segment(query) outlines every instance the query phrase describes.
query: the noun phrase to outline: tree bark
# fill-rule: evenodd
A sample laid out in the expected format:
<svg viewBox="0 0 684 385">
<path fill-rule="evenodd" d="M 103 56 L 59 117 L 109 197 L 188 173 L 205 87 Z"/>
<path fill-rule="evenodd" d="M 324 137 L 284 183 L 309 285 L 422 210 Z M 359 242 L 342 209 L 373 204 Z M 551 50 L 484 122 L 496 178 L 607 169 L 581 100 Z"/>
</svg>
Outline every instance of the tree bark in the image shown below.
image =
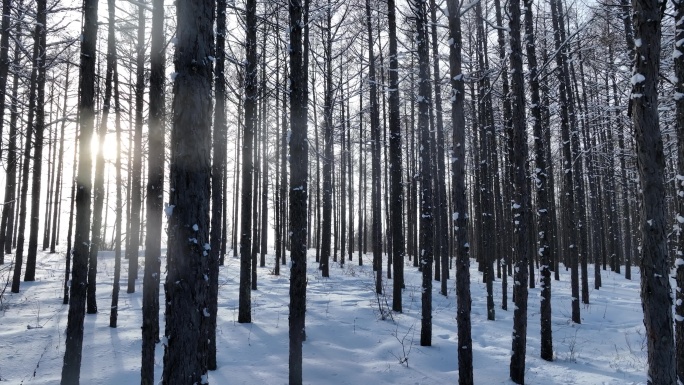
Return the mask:
<svg viewBox="0 0 684 385">
<path fill-rule="evenodd" d="M 209 244 L 209 207 L 210 203 L 212 86 L 214 77 L 211 57 L 214 53 L 214 39 L 213 28 L 215 13 L 215 1 L 178 0 L 176 4 L 177 10 L 177 23 L 174 92 L 171 139 L 170 182 L 169 205 L 165 213 L 169 215 L 168 224 L 167 278 L 165 283 L 166 301 L 166 321 L 163 379 L 162 384 L 208 383 L 207 364 L 208 336 L 206 332 L 206 324 L 209 318 L 208 304 Z"/>
<path fill-rule="evenodd" d="M 110 328 L 117 328 L 118 312 L 118 301 L 120 290 L 121 267 L 123 222 L 122 175 L 122 151 L 118 150 L 115 161 L 116 197 L 114 242 L 114 257 L 115 261 L 113 281 L 112 298 L 110 308 Z M 113 85 L 116 139 L 118 146 L 122 145 L 121 137 L 122 135 L 118 69 L 115 62 L 113 76 Z M 108 0 L 108 10 L 110 19 L 115 21 L 115 0 Z M 148 376 L 142 374 L 141 379 L 142 383 Z M 143 346 L 145 346 L 144 337 L 143 338 Z M 145 373 L 145 368 L 140 372 Z M 110 29 L 108 33 L 113 33 Z M 143 363 L 143 368 L 147 365 Z M 145 353 L 143 352 L 143 358 Z"/>
<path fill-rule="evenodd" d="M 420 175 L 420 197 L 421 201 L 420 208 L 420 262 L 422 270 L 422 288 L 421 301 L 422 305 L 421 318 L 421 333 L 420 346 L 431 346 L 432 334 L 432 275 L 433 253 L 433 208 L 432 169 L 425 152 L 421 150 Z M 415 22 L 418 65 L 418 93 L 417 97 L 418 107 L 418 132 L 420 136 L 420 144 L 423 149 L 430 149 L 429 112 L 431 105 L 431 86 L 429 76 L 429 50 L 427 36 L 427 19 L 425 5 L 421 0 L 413 0 L 409 5 Z"/>
<path fill-rule="evenodd" d="M 134 293 L 136 289 L 135 284 L 138 277 L 138 271 L 139 267 L 138 256 L 141 229 L 142 179 L 142 135 L 144 100 L 145 71 L 145 8 L 144 4 L 138 4 L 138 27 L 136 55 L 135 112 L 135 117 L 133 141 L 133 159 L 131 172 L 131 194 L 129 202 L 130 208 L 130 230 L 127 234 L 127 240 L 126 257 L 129 261 L 127 293 Z"/>
<path fill-rule="evenodd" d="M 166 52 L 164 38 L 164 0 L 153 0 L 151 40 L 150 74 L 149 115 L 148 148 L 148 175 L 146 204 L 147 208 L 146 213 L 147 235 L 145 239 L 145 265 L 143 281 L 143 305 L 141 380 L 142 384 L 152 385 L 154 381 L 154 359 L 155 345 L 159 340 L 159 293 L 161 257 L 162 217 L 164 190 L 165 132 L 165 60 Z M 210 315 L 215 313 L 210 306 Z M 211 335 L 210 342 L 215 339 Z"/>
<path fill-rule="evenodd" d="M 43 148 L 45 124 L 45 113 L 44 109 L 45 103 L 46 61 L 46 25 L 47 13 L 45 0 L 37 0 L 37 20 L 35 30 L 34 64 L 37 68 L 36 87 L 37 94 L 32 96 L 35 100 L 35 113 L 34 140 L 32 192 L 30 227 L 29 241 L 24 281 L 34 281 L 35 277 L 38 243 L 38 236 L 40 223 L 40 200 L 42 185 L 42 178 Z"/>
<path fill-rule="evenodd" d="M 88 286 L 87 287 L 86 310 L 88 314 L 97 314 L 96 293 L 97 263 L 98 252 L 105 237 L 102 234 L 102 215 L 105 191 L 104 186 L 104 177 L 105 161 L 103 152 L 108 129 L 107 125 L 109 116 L 112 94 L 112 85 L 114 69 L 116 61 L 115 18 L 113 8 L 109 10 L 107 48 L 107 57 L 105 83 L 105 92 L 99 129 L 97 131 L 98 141 L 97 154 L 95 162 L 95 168 L 93 192 L 92 230 L 91 243 L 89 253 Z M 111 4 L 111 8 L 115 5 Z"/>
<path fill-rule="evenodd" d="M 532 10 L 533 0 L 524 0 L 525 45 L 528 62 L 530 87 L 531 91 L 531 104 L 530 108 L 534 139 L 535 172 L 533 174 L 537 195 L 537 207 L 538 255 L 540 262 L 541 289 L 540 312 L 541 338 L 541 358 L 548 361 L 553 361 L 553 348 L 551 314 L 551 273 L 550 269 L 552 258 L 550 254 L 549 237 L 551 233 L 551 225 L 548 206 L 554 194 L 548 190 L 548 173 L 545 155 L 544 140 L 542 132 L 542 109 L 547 108 L 541 104 L 538 68 L 534 36 L 534 20 Z"/>
<path fill-rule="evenodd" d="M 465 123 L 464 102 L 465 96 L 461 49 L 462 45 L 460 6 L 459 0 L 447 0 L 450 40 L 450 81 L 452 89 L 452 108 L 451 117 L 453 126 L 452 165 L 452 193 L 453 209 L 452 218 L 456 248 L 456 284 L 457 306 L 458 354 L 459 384 L 464 385 L 473 384 L 473 360 L 471 326 L 470 259 L 469 254 L 467 211 L 467 197 L 465 185 Z"/>
<path fill-rule="evenodd" d="M 13 74 L 10 123 L 7 165 L 5 191 L 5 196 L 2 214 L 2 221 L 0 225 L 0 264 L 4 264 L 4 255 L 11 252 L 12 246 L 14 215 L 16 203 L 17 171 L 17 130 L 16 124 L 18 112 L 17 104 L 18 94 L 18 86 L 19 74 Z M 21 23 L 17 23 L 17 40 L 14 45 L 13 67 L 17 68 L 20 62 L 20 47 Z"/>
<path fill-rule="evenodd" d="M 60 125 L 60 138 L 57 171 L 54 195 L 54 201 L 52 231 L 50 246 L 50 253 L 55 253 L 58 240 L 59 232 L 58 230 L 61 216 L 60 213 L 63 185 L 62 175 L 64 162 L 64 144 L 65 130 L 67 118 L 67 96 L 69 87 L 70 63 L 67 63 L 65 71 L 65 83 L 63 91 L 64 93 L 62 109 L 62 121 Z M 0 235 L 2 232 L 0 229 Z"/>
<path fill-rule="evenodd" d="M 333 115 L 332 62 L 332 46 L 330 2 L 328 0 L 328 8 L 326 12 L 326 24 L 324 42 L 324 66 L 325 70 L 324 81 L 324 142 L 323 165 L 322 223 L 321 230 L 320 259 L 320 267 L 323 277 L 329 277 L 329 269 L 331 249 L 332 205 L 332 176 L 334 159 L 333 158 Z M 366 9 L 368 6 L 368 2 L 366 2 Z"/>
<path fill-rule="evenodd" d="M 214 128 L 212 146 L 213 153 L 212 162 L 211 194 L 212 204 L 209 262 L 209 311 L 208 330 L 209 336 L 208 369 L 213 370 L 217 369 L 216 356 L 216 329 L 218 302 L 218 285 L 219 263 L 223 228 L 222 219 L 225 212 L 224 201 L 224 189 L 223 182 L 226 171 L 224 166 L 227 158 L 227 129 L 225 109 L 226 108 L 225 61 L 226 14 L 227 6 L 226 0 L 217 0 L 216 38 L 215 97 L 216 102 L 214 112 Z M 160 44 L 163 40 L 163 36 L 160 32 Z M 159 20 L 163 22 L 163 13 Z"/>
<path fill-rule="evenodd" d="M 83 7 L 84 18 L 81 45 L 79 85 L 80 92 L 79 111 L 80 134 L 79 139 L 79 155 L 76 196 L 76 231 L 74 241 L 73 266 L 70 302 L 66 334 L 66 345 L 61 380 L 63 384 L 79 384 L 79 378 L 82 353 L 88 261 L 88 242 L 90 226 L 90 211 L 92 183 L 91 176 L 92 159 L 90 149 L 90 143 L 93 131 L 95 114 L 94 109 L 94 98 L 97 28 L 97 0 L 84 0 Z"/>
<path fill-rule="evenodd" d="M 677 173 L 675 180 L 677 191 L 677 211 L 675 227 L 678 238 L 677 242 L 675 266 L 676 271 L 675 312 L 675 344 L 677 356 L 676 363 L 676 369 L 677 381 L 684 383 L 684 294 L 683 290 L 684 286 L 684 235 L 681 230 L 684 225 L 684 48 L 675 44 L 673 57 L 675 69 L 675 88 L 674 101 L 676 105 L 676 125 L 678 154 Z M 681 41 L 684 37 L 684 3 L 680 0 L 675 0 L 674 5 L 676 30 L 675 35 L 675 41 Z"/>
<path fill-rule="evenodd" d="M 661 34 L 661 21 L 664 5 L 656 0 L 632 0 L 635 41 L 635 60 L 633 68 L 631 100 L 631 111 L 636 137 L 636 150 L 642 201 L 641 208 L 641 241 L 642 245 L 640 253 L 641 287 L 641 295 L 648 350 L 648 369 L 647 384 L 676 384 L 676 379 L 671 290 L 669 280 L 670 268 L 667 247 L 667 234 L 665 214 L 665 186 L 664 182 L 665 160 L 659 123 L 658 102 L 658 79 L 660 66 Z"/>
<path fill-rule="evenodd" d="M 302 344 L 305 338 L 306 281 L 307 251 L 307 214 L 308 168 L 307 115 L 308 92 L 307 69 L 308 39 L 302 39 L 303 26 L 307 23 L 302 24 L 302 14 L 308 12 L 309 0 L 304 0 L 304 7 L 299 0 L 292 0 L 289 4 L 290 42 L 290 124 L 291 124 L 289 145 L 290 151 L 290 188 L 289 192 L 290 206 L 291 271 L 290 275 L 289 340 L 289 383 L 293 385 L 302 384 Z"/>
<path fill-rule="evenodd" d="M 564 199 L 562 205 L 562 220 L 564 224 L 564 235 L 568 251 L 564 253 L 563 260 L 570 264 L 571 274 L 571 301 L 572 322 L 581 323 L 580 313 L 579 268 L 579 252 L 575 214 L 575 207 L 576 191 L 572 186 L 576 179 L 572 177 L 576 170 L 571 146 L 571 117 L 568 111 L 569 104 L 566 78 L 565 73 L 567 65 L 562 54 L 557 54 L 556 59 L 558 80 L 560 97 L 559 97 L 561 116 L 561 133 L 563 160 L 563 187 Z M 558 52 L 563 50 L 562 44 L 560 20 L 562 16 L 557 5 L 557 0 L 551 0 L 551 10 L 553 23 L 555 47 Z"/>
<path fill-rule="evenodd" d="M 529 245 L 530 247 L 528 226 L 531 207 L 528 182 L 528 157 L 523 70 L 521 31 L 521 13 L 519 0 L 509 0 L 508 12 L 510 16 L 509 29 L 511 84 L 511 108 L 516 113 L 512 115 L 512 144 L 511 142 L 514 191 L 512 202 L 515 235 L 514 254 L 515 268 L 513 290 L 515 306 L 513 323 L 512 350 L 510 365 L 510 375 L 514 383 L 524 384 L 527 329 L 528 273 Z"/>
<path fill-rule="evenodd" d="M 256 16 L 256 0 L 248 0 L 246 4 L 246 61 L 244 83 L 245 92 L 244 105 L 245 121 L 243 134 L 242 157 L 241 215 L 240 262 L 239 306 L 238 323 L 251 323 L 251 297 L 252 263 L 251 259 L 252 221 L 252 215 L 253 157 L 254 132 L 256 124 L 257 91 L 256 76 L 257 67 L 256 42 L 257 25 Z"/>
<path fill-rule="evenodd" d="M 380 133 L 379 110 L 377 94 L 377 87 L 375 65 L 374 44 L 370 0 L 366 0 L 365 8 L 368 40 L 368 60 L 369 72 L 368 77 L 370 97 L 370 122 L 371 144 L 371 168 L 372 190 L 371 204 L 372 216 L 371 233 L 373 257 L 373 265 L 375 272 L 375 289 L 377 294 L 382 294 L 382 265 L 381 200 L 380 190 L 381 184 L 380 155 Z"/>
<path fill-rule="evenodd" d="M 398 64 L 398 57 L 396 15 L 396 6 L 394 0 L 388 0 L 389 58 L 389 99 L 389 130 L 390 136 L 389 141 L 390 171 L 390 206 L 389 204 L 392 238 L 392 255 L 387 257 L 393 259 L 393 290 L 392 311 L 402 312 L 402 290 L 404 286 L 404 276 L 405 240 L 402 223 L 404 202 L 402 180 L 402 135 L 401 131 Z"/>
</svg>

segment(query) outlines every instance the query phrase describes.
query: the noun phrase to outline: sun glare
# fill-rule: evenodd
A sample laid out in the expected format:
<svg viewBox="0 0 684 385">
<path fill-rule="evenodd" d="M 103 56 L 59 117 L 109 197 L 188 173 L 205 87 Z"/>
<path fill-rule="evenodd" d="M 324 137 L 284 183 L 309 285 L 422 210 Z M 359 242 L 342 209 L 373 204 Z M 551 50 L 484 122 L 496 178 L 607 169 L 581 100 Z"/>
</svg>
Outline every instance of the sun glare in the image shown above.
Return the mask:
<svg viewBox="0 0 684 385">
<path fill-rule="evenodd" d="M 106 161 L 115 161 L 118 147 L 115 134 L 111 133 L 107 133 L 103 146 L 103 154 Z M 93 135 L 91 143 L 91 148 L 92 156 L 95 157 L 98 155 L 98 139 L 97 135 Z"/>
</svg>

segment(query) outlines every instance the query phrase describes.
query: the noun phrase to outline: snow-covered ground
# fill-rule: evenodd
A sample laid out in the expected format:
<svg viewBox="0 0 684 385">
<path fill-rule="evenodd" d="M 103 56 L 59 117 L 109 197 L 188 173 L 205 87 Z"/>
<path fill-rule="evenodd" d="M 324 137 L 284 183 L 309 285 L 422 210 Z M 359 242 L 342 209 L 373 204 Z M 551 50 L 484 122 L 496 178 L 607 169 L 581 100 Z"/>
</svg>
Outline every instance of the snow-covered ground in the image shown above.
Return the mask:
<svg viewBox="0 0 684 385">
<path fill-rule="evenodd" d="M 356 259 L 342 268 L 333 263 L 329 278 L 322 278 L 311 254 L 308 272 L 307 339 L 304 345 L 304 382 L 308 384 L 449 384 L 458 381 L 454 281 L 450 280 L 448 298 L 438 294 L 438 283 L 434 282 L 433 305 L 433 343 L 431 347 L 420 347 L 420 275 L 407 260 L 403 312 L 382 321 L 379 307 L 386 309 L 391 306 L 391 281 L 385 284 L 387 296 L 375 297 L 372 266 L 358 266 Z M 582 307 L 582 325 L 570 322 L 570 295 L 569 272 L 561 270 L 561 281 L 553 281 L 553 331 L 555 362 L 545 362 L 539 358 L 539 288 L 530 290 L 526 380 L 528 384 L 640 384 L 646 381 L 646 346 L 639 294 L 639 269 L 633 268 L 633 281 L 624 280 L 624 276 L 602 270 L 604 287 L 590 292 L 591 305 Z M 271 275 L 273 256 L 268 256 L 267 268 L 259 268 L 259 290 L 252 293 L 252 324 L 237 324 L 239 260 L 228 257 L 220 272 L 218 327 L 218 370 L 210 373 L 210 384 L 286 384 L 288 377 L 288 298 L 289 268 L 281 269 L 282 276 Z M 68 307 L 61 304 L 64 263 L 62 254 L 40 254 L 36 282 L 22 282 L 20 294 L 5 294 L 0 313 L 0 380 L 13 384 L 57 384 L 60 378 Z M 126 294 L 124 285 L 119 302 L 119 328 L 108 327 L 114 264 L 112 252 L 101 252 L 97 291 L 99 315 L 86 315 L 81 384 L 139 384 L 141 319 L 141 278 L 135 294 Z M 496 308 L 496 321 L 487 321 L 485 288 L 474 262 L 472 268 L 474 375 L 477 384 L 508 384 L 513 313 Z M 156 362 L 156 378 L 161 377 L 163 348 L 158 344 Z M 501 281 L 495 283 L 495 299 L 500 305 Z M 590 266 L 589 277 L 594 277 Z"/>
</svg>

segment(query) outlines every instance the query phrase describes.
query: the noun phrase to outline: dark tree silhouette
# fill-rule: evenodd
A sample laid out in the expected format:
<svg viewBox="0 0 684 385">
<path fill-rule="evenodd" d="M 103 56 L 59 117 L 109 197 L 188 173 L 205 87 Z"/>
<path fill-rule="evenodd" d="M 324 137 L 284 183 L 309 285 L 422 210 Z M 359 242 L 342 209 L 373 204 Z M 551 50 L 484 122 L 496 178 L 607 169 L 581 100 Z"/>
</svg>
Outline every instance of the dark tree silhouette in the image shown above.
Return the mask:
<svg viewBox="0 0 684 385">
<path fill-rule="evenodd" d="M 165 286 L 166 300 L 166 319 L 163 379 L 164 384 L 207 383 L 208 336 L 205 325 L 209 320 L 208 297 L 209 250 L 209 212 L 210 198 L 212 90 L 213 79 L 212 56 L 214 52 L 213 26 L 215 14 L 215 2 L 208 0 L 178 0 L 176 4 L 177 20 L 175 70 L 172 128 L 171 134 L 170 185 L 169 205 L 166 211 L 168 217 L 168 229 L 167 274 Z"/>
</svg>

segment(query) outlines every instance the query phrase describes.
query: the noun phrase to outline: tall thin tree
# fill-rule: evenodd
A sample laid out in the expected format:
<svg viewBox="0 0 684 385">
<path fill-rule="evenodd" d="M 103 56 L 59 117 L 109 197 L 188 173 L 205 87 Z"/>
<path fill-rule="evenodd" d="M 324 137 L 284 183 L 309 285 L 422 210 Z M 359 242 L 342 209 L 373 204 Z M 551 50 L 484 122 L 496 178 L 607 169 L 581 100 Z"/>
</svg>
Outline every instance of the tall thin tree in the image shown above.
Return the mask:
<svg viewBox="0 0 684 385">
<path fill-rule="evenodd" d="M 510 16 L 509 29 L 511 88 L 511 102 L 512 110 L 516 111 L 512 118 L 512 150 L 514 194 L 512 201 L 515 234 L 515 267 L 513 291 L 515 304 L 512 340 L 512 355 L 510 363 L 510 375 L 514 383 L 524 384 L 527 330 L 528 270 L 529 248 L 530 244 L 528 227 L 531 204 L 528 183 L 528 157 L 523 70 L 523 59 L 521 33 L 521 13 L 519 0 L 509 0 L 508 12 Z"/>
<path fill-rule="evenodd" d="M 396 18 L 396 6 L 394 0 L 388 0 L 387 4 L 388 10 L 389 48 L 389 83 L 388 87 L 389 95 L 388 99 L 389 105 L 389 126 L 390 136 L 389 141 L 390 149 L 390 212 L 392 228 L 392 255 L 388 257 L 393 259 L 393 291 L 392 310 L 402 312 L 402 294 L 404 275 L 403 271 L 405 254 L 405 239 L 402 225 L 403 221 L 403 210 L 404 204 L 402 180 L 402 151 L 401 144 L 402 140 L 400 114 L 397 31 Z"/>
<path fill-rule="evenodd" d="M 210 265 L 209 277 L 210 281 L 209 294 L 209 345 L 208 370 L 215 370 L 217 366 L 216 361 L 216 322 L 218 302 L 218 285 L 219 253 L 221 249 L 222 227 L 221 221 L 225 210 L 223 202 L 224 180 L 227 145 L 227 130 L 225 110 L 226 106 L 225 85 L 225 50 L 226 28 L 226 0 L 217 0 L 216 38 L 215 97 L 216 102 L 214 112 L 213 150 L 212 165 L 212 209 L 210 243 Z"/>
<path fill-rule="evenodd" d="M 308 12 L 309 0 L 304 0 L 303 6 L 300 0 L 293 0 L 289 2 L 290 58 L 290 137 L 289 141 L 290 157 L 290 186 L 289 190 L 291 257 L 292 262 L 290 275 L 289 338 L 289 383 L 293 385 L 302 384 L 302 345 L 305 338 L 306 283 L 307 251 L 307 216 L 308 170 L 307 111 L 308 95 L 307 88 L 308 84 L 306 67 L 308 51 L 308 33 L 303 33 L 303 27 L 309 28 L 307 24 L 302 22 L 303 14 Z"/>
<path fill-rule="evenodd" d="M 133 158 L 132 167 L 129 171 L 131 181 L 129 206 L 130 210 L 130 231 L 127 235 L 126 257 L 129 261 L 127 293 L 134 293 L 136 289 L 135 283 L 138 277 L 138 257 L 139 241 L 141 230 L 142 172 L 142 135 L 144 100 L 145 72 L 145 53 L 146 43 L 145 26 L 146 20 L 145 11 L 147 6 L 145 1 L 137 3 L 138 9 L 138 24 L 136 54 L 135 108 L 135 120 L 133 134 Z"/>
<path fill-rule="evenodd" d="M 646 331 L 648 352 L 648 384 L 676 384 L 676 379 L 671 290 L 669 279 L 670 269 L 667 247 L 667 235 L 665 211 L 665 159 L 659 121 L 658 86 L 661 46 L 661 21 L 665 5 L 657 0 L 632 0 L 635 41 L 635 57 L 632 76 L 631 110 L 636 140 L 636 151 L 641 191 L 641 243 L 640 258 L 642 306 Z"/>
<path fill-rule="evenodd" d="M 71 294 L 66 334 L 66 345 L 61 380 L 63 384 L 79 384 L 83 339 L 88 261 L 88 242 L 90 226 L 90 211 L 92 183 L 91 174 L 92 160 L 90 146 L 94 124 L 95 113 L 94 109 L 96 48 L 97 32 L 97 0 L 83 0 L 83 28 L 81 38 L 81 46 L 79 84 L 80 93 L 79 110 L 79 124 L 80 128 L 79 145 L 79 156 L 77 180 L 78 187 L 76 194 L 76 227 L 74 243 Z"/>
<path fill-rule="evenodd" d="M 420 235 L 419 256 L 422 275 L 421 314 L 421 337 L 420 342 L 421 346 L 431 346 L 432 338 L 432 275 L 433 253 L 433 210 L 432 167 L 429 161 L 430 157 L 426 151 L 421 151 L 420 172 Z M 424 149 L 430 149 L 429 111 L 431 107 L 431 85 L 429 75 L 429 51 L 427 31 L 427 17 L 424 1 L 415 0 L 409 3 L 416 31 L 415 37 L 418 61 L 418 91 L 416 98 L 418 105 L 418 132 L 420 136 L 420 146 Z"/>
<path fill-rule="evenodd" d="M 154 359 L 155 343 L 159 341 L 159 291 L 161 259 L 162 215 L 163 206 L 164 184 L 165 137 L 165 57 L 166 53 L 164 37 L 164 0 L 153 0 L 151 40 L 150 72 L 149 115 L 148 148 L 148 173 L 146 211 L 147 235 L 145 239 L 145 267 L 143 281 L 143 305 L 141 384 L 152 384 L 154 380 Z"/>
<path fill-rule="evenodd" d="M 215 15 L 215 0 L 177 0 L 176 5 L 177 21 L 174 92 L 171 138 L 170 181 L 169 205 L 166 212 L 168 219 L 168 249 L 167 256 L 165 345 L 162 384 L 208 383 L 207 360 L 208 337 L 205 325 L 209 318 L 208 303 L 208 282 L 205 278 L 209 272 L 208 254 L 209 250 L 209 213 L 210 199 L 212 99 L 214 40 L 213 26 Z"/>
<path fill-rule="evenodd" d="M 448 19 L 450 36 L 449 45 L 450 81 L 452 89 L 452 109 L 451 116 L 453 128 L 451 156 L 453 161 L 452 170 L 452 193 L 453 209 L 452 218 L 456 248 L 456 284 L 457 306 L 458 352 L 459 384 L 464 385 L 473 384 L 473 360 L 471 326 L 470 264 L 469 251 L 469 244 L 467 238 L 467 207 L 465 181 L 465 124 L 464 101 L 465 97 L 464 82 L 464 76 L 462 72 L 462 55 L 461 51 L 462 43 L 460 4 L 459 0 L 447 0 Z"/>
<path fill-rule="evenodd" d="M 240 274 L 238 323 L 251 323 L 251 291 L 252 269 L 251 245 L 252 237 L 252 190 L 254 161 L 253 154 L 254 134 L 257 123 L 257 81 L 256 77 L 257 69 L 257 31 L 256 0 L 247 0 L 246 7 L 246 56 L 244 86 L 245 90 L 244 105 L 244 126 L 242 150 L 241 223 L 240 250 Z"/>
</svg>

